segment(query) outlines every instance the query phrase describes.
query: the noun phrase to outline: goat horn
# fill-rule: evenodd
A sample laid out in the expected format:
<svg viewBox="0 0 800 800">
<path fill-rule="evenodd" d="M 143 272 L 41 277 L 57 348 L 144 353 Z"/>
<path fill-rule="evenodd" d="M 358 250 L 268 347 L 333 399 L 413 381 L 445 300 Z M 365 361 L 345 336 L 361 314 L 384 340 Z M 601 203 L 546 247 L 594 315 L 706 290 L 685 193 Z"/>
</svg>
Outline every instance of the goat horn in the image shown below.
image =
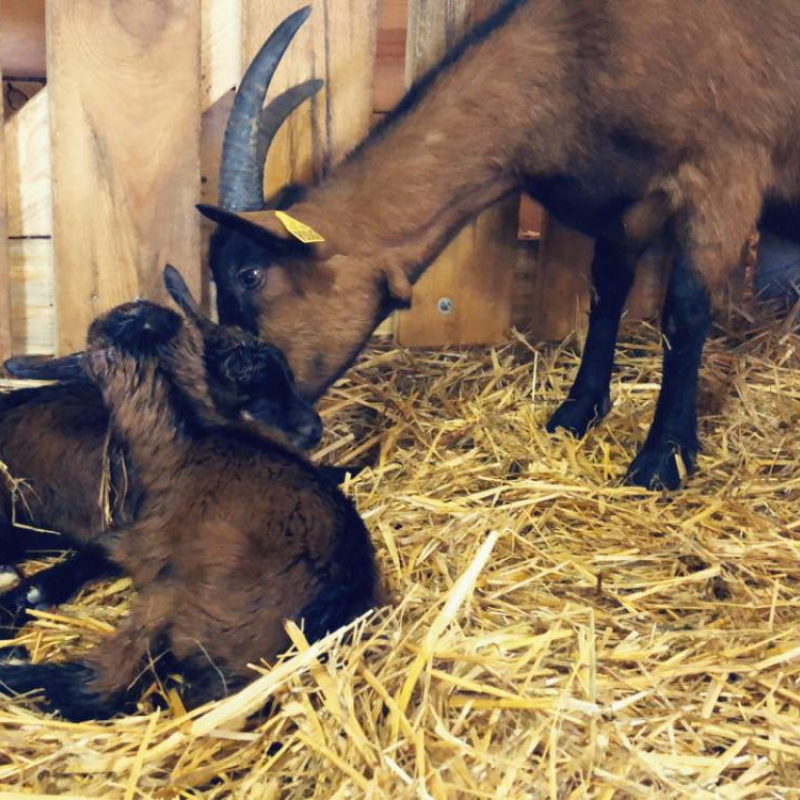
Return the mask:
<svg viewBox="0 0 800 800">
<path fill-rule="evenodd" d="M 72 379 L 84 377 L 83 366 L 84 353 L 80 352 L 63 357 L 31 356 L 18 356 L 10 358 L 4 362 L 3 366 L 7 374 L 13 378 L 41 380 L 59 380 Z"/>
<path fill-rule="evenodd" d="M 222 208 L 233 211 L 258 210 L 264 208 L 263 183 L 263 173 L 265 150 L 259 161 L 259 154 L 267 137 L 261 134 L 260 118 L 267 91 L 276 69 L 293 38 L 310 14 L 310 6 L 305 6 L 286 18 L 267 40 L 246 71 L 236 94 L 225 132 L 220 172 L 219 195 L 219 204 Z"/>
</svg>

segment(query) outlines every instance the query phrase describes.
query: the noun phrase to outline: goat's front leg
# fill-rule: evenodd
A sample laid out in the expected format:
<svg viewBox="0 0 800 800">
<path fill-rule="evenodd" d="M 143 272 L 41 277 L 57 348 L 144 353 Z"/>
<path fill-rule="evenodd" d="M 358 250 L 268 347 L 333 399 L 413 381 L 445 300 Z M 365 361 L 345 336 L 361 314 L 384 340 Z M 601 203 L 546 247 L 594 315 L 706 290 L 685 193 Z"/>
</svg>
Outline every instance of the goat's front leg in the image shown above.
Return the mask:
<svg viewBox="0 0 800 800">
<path fill-rule="evenodd" d="M 0 596 L 0 637 L 12 637 L 18 628 L 29 620 L 28 610 L 45 608 L 63 603 L 75 595 L 82 586 L 91 581 L 118 574 L 120 570 L 99 547 L 90 545 L 74 553 L 67 555 L 64 560 L 26 579 L 21 580 L 13 589 Z"/>
<path fill-rule="evenodd" d="M 613 368 L 614 354 L 622 311 L 633 280 L 633 259 L 622 246 L 598 238 L 592 266 L 593 293 L 588 332 L 578 373 L 567 398 L 552 416 L 545 427 L 551 434 L 561 427 L 577 437 L 583 437 L 588 429 L 599 422 L 611 409 L 610 381 Z"/>
<path fill-rule="evenodd" d="M 711 310 L 708 293 L 685 253 L 680 253 L 675 262 L 668 286 L 666 299 L 662 314 L 662 328 L 664 352 L 662 385 L 653 422 L 643 447 L 630 466 L 626 481 L 630 484 L 651 488 L 677 489 L 683 476 L 677 462 L 678 455 L 687 474 L 693 471 L 699 448 L 696 427 L 696 400 L 699 370 L 704 345 L 711 323 Z"/>
</svg>

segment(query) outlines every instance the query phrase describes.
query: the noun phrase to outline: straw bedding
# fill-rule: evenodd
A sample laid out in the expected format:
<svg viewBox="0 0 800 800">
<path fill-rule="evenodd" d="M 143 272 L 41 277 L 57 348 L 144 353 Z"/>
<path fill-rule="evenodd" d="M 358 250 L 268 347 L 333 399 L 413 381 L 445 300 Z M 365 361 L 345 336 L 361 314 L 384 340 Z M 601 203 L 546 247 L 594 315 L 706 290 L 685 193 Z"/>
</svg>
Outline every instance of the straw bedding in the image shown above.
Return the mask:
<svg viewBox="0 0 800 800">
<path fill-rule="evenodd" d="M 328 398 L 324 414 L 330 430 L 322 455 L 327 462 L 375 464 L 348 485 L 372 532 L 395 605 L 355 623 L 347 641 L 335 635 L 309 648 L 298 628 L 290 631 L 297 647 L 241 693 L 185 717 L 173 692 L 153 686 L 170 700 L 166 709 L 105 724 L 72 725 L 44 716 L 24 701 L 0 700 L 0 788 L 66 796 L 260 798 L 732 798 L 800 797 L 800 468 L 800 337 L 778 323 L 740 335 L 720 332 L 707 348 L 701 402 L 702 470 L 681 493 L 668 496 L 623 488 L 619 479 L 650 421 L 658 388 L 660 355 L 656 331 L 639 324 L 627 331 L 613 385 L 615 404 L 609 419 L 580 442 L 544 434 L 543 421 L 567 389 L 579 356 L 574 344 L 535 351 L 520 335 L 503 348 L 429 353 L 375 347 Z M 103 584 L 27 627 L 22 638 L 37 658 L 65 658 L 90 647 L 111 631 L 130 601 L 127 582 Z M 275 700 L 271 713 L 257 713 L 269 698 Z"/>
</svg>

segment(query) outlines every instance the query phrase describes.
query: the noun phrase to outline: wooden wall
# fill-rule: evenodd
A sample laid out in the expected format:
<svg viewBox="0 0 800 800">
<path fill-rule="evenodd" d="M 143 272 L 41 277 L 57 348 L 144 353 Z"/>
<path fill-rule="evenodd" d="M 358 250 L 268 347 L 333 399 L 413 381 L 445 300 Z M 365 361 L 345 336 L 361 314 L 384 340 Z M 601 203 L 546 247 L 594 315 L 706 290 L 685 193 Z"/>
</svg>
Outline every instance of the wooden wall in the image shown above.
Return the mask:
<svg viewBox="0 0 800 800">
<path fill-rule="evenodd" d="M 222 135 L 235 86 L 253 53 L 279 20 L 308 0 L 174 0 L 148 4 L 137 0 L 51 0 L 45 13 L 45 0 L 1 0 L 0 61 L 4 74 L 4 142 L 0 155 L 0 259 L 0 351 L 47 353 L 79 347 L 88 321 L 98 311 L 137 294 L 160 297 L 159 271 L 166 258 L 175 261 L 208 302 L 207 275 L 200 265 L 210 227 L 192 210 L 195 201 L 215 199 Z M 323 176 L 402 95 L 405 86 L 498 0 L 310 0 L 314 12 L 276 74 L 275 92 L 289 82 L 316 76 L 326 79 L 325 97 L 295 114 L 270 155 L 267 180 L 273 187 L 290 177 L 305 179 Z M 544 222 L 540 209 L 524 198 L 492 209 L 451 245 L 416 288 L 413 310 L 397 319 L 397 335 L 402 343 L 419 345 L 497 341 L 505 336 L 511 323 L 532 326 L 537 338 L 559 338 L 580 323 L 586 303 L 591 244 Z M 544 246 L 545 262 L 540 264 L 539 239 L 543 229 L 555 233 Z M 11 313 L 2 313 L 10 296 Z"/>
</svg>

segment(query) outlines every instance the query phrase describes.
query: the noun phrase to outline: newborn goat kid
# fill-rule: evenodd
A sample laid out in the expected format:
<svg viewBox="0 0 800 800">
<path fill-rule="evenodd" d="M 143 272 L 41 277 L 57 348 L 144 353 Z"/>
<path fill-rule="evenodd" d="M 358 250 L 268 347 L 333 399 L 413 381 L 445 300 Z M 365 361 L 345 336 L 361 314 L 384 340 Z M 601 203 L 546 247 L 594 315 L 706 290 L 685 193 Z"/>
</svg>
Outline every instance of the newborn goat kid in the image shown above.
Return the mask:
<svg viewBox="0 0 800 800">
<path fill-rule="evenodd" d="M 104 472 L 111 518 L 116 525 L 132 522 L 139 499 L 130 485 L 124 446 L 108 435 L 109 418 L 99 390 L 82 372 L 80 355 L 40 363 L 22 357 L 7 363 L 8 370 L 19 377 L 35 377 L 40 368 L 52 376 L 71 379 L 66 383 L 20 390 L 0 397 L 0 459 L 18 482 L 0 481 L 0 562 L 7 572 L 31 553 L 77 547 L 78 553 L 21 583 L 0 597 L 0 624 L 11 634 L 30 607 L 45 607 L 65 601 L 84 583 L 114 571 L 96 541 L 109 525 L 103 500 Z M 164 275 L 169 293 L 202 332 L 203 357 L 200 362 L 175 366 L 174 379 L 195 403 L 195 414 L 211 424 L 244 424 L 263 435 L 305 450 L 318 444 L 322 424 L 315 410 L 295 392 L 291 374 L 280 352 L 238 328 L 216 325 L 202 316 L 179 273 L 169 266 Z M 138 334 L 144 342 L 150 334 L 145 331 Z M 59 534 L 42 533 L 42 528 Z"/>
<path fill-rule="evenodd" d="M 195 324 L 162 307 L 143 302 L 119 307 L 91 324 L 85 361 L 87 372 L 100 388 L 109 413 L 111 433 L 125 450 L 130 491 L 136 498 L 136 521 L 111 529 L 97 543 L 132 579 L 140 594 L 116 634 L 77 663 L 0 666 L 0 686 L 19 693 L 42 687 L 48 704 L 73 720 L 107 717 L 131 704 L 131 689 L 149 655 L 169 654 L 185 675 L 185 701 L 192 706 L 226 694 L 254 677 L 247 664 L 276 657 L 287 645 L 284 619 L 305 620 L 306 635 L 313 640 L 353 619 L 375 604 L 376 576 L 373 547 L 355 507 L 307 462 L 285 448 L 244 431 L 209 426 L 203 416 L 211 398 L 202 396 L 203 339 Z M 186 376 L 196 374 L 191 393 L 187 391 Z"/>
</svg>

